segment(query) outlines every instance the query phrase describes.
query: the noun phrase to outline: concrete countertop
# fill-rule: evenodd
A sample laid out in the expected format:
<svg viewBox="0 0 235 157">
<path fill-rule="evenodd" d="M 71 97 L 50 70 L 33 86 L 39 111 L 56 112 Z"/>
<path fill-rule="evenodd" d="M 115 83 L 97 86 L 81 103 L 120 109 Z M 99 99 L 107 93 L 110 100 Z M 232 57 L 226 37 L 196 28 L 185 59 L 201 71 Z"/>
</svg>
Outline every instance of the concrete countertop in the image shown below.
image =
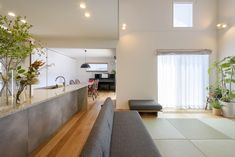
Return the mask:
<svg viewBox="0 0 235 157">
<path fill-rule="evenodd" d="M 67 93 L 75 91 L 88 86 L 88 84 L 86 83 L 79 83 L 81 84 L 72 85 L 68 85 L 68 86 L 55 89 L 34 89 L 33 96 L 26 102 L 22 104 L 16 106 L 12 106 L 12 105 L 1 111 L 0 112 L 0 118 L 2 118 L 27 109 L 36 105 L 38 105 L 44 102 L 51 100 L 55 98 L 63 95 Z"/>
</svg>

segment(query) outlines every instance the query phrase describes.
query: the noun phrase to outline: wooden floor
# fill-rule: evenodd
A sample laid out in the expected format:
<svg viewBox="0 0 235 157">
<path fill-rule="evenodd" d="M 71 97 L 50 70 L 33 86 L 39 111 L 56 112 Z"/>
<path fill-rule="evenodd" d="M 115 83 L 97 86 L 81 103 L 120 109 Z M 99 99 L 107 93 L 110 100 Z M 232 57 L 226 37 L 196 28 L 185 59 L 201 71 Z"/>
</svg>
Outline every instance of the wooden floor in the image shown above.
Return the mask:
<svg viewBox="0 0 235 157">
<path fill-rule="evenodd" d="M 44 145 L 33 152 L 30 156 L 33 157 L 70 157 L 78 157 L 85 143 L 98 114 L 100 110 L 100 106 L 105 99 L 105 98 L 110 97 L 113 99 L 117 99 L 115 93 L 109 92 L 100 92 L 99 97 L 94 101 L 90 98 L 88 98 L 88 106 L 89 110 L 85 112 L 79 112 L 74 116 L 48 141 Z M 186 112 L 188 111 L 182 112 L 169 112 L 165 111 L 159 113 L 159 118 L 213 118 L 219 118 L 221 117 L 216 117 L 211 114 L 211 112 Z M 154 115 L 148 114 L 143 114 L 141 118 L 156 118 Z"/>
</svg>

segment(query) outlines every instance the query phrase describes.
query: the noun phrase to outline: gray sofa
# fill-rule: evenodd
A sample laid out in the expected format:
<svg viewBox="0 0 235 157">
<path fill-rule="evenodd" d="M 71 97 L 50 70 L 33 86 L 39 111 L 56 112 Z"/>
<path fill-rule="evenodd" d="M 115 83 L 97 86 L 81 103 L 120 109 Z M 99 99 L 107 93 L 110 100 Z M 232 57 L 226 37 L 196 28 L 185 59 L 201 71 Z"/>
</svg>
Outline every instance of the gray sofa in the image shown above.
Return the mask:
<svg viewBox="0 0 235 157">
<path fill-rule="evenodd" d="M 137 111 L 121 112 L 113 112 L 112 101 L 109 97 L 105 101 L 103 106 L 99 114 L 93 127 L 86 143 L 83 148 L 82 153 L 81 151 L 80 157 L 159 157 L 161 156 L 158 150 L 145 127 Z"/>
</svg>

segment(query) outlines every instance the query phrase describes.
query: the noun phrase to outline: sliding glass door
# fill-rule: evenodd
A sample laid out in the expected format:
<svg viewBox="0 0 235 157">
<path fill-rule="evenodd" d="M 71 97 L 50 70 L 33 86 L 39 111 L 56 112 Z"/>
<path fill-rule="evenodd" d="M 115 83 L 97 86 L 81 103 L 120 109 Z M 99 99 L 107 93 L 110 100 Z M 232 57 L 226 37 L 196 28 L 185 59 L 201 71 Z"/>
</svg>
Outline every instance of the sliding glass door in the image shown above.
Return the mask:
<svg viewBox="0 0 235 157">
<path fill-rule="evenodd" d="M 208 86 L 208 75 L 209 55 L 207 54 L 198 55 L 192 54 L 165 54 L 163 55 L 158 55 L 158 99 L 159 103 L 165 107 L 181 108 L 190 109 L 188 108 L 197 109 L 203 109 L 205 105 L 207 93 L 206 87 Z"/>
</svg>

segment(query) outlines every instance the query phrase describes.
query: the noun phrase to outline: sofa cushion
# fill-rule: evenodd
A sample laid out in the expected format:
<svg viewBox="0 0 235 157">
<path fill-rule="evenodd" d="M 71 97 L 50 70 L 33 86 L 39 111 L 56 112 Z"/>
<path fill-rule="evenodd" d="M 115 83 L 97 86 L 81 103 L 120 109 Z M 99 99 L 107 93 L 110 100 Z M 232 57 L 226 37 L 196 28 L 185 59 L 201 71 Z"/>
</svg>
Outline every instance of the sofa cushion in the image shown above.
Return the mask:
<svg viewBox="0 0 235 157">
<path fill-rule="evenodd" d="M 80 155 L 80 157 L 109 157 L 110 155 L 110 149 L 111 137 L 113 122 L 113 114 L 112 101 L 109 97 L 104 103 L 103 107 L 102 107 L 100 112 L 93 127 L 85 145 L 84 146 L 82 151 Z"/>
<path fill-rule="evenodd" d="M 161 110 L 162 108 L 162 106 L 154 101 L 155 100 L 129 100 L 129 106 L 131 110 Z"/>
<path fill-rule="evenodd" d="M 144 125 L 139 114 L 135 111 L 131 111 L 129 112 L 116 112 L 114 113 L 113 126 L 111 141 L 111 157 L 159 157 L 161 156 L 158 150 L 149 134 Z"/>
<path fill-rule="evenodd" d="M 108 122 L 111 128 L 112 128 L 113 122 L 114 111 L 113 110 L 113 100 L 112 102 L 111 98 L 108 97 L 104 102 L 104 105 L 102 106 L 103 110 L 105 110 L 106 113 L 105 114 L 107 117 Z"/>
</svg>

